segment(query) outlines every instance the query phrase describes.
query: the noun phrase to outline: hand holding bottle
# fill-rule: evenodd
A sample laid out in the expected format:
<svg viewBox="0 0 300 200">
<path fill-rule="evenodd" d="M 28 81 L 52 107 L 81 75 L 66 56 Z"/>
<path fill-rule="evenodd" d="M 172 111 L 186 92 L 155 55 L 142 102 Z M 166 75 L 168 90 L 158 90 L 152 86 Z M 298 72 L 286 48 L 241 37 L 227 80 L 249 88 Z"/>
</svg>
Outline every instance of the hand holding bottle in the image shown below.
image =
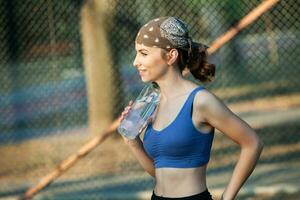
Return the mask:
<svg viewBox="0 0 300 200">
<path fill-rule="evenodd" d="M 160 94 L 158 88 L 153 85 L 155 84 L 151 84 L 144 87 L 142 91 L 137 98 L 134 103 L 130 102 L 129 104 L 122 113 L 120 126 L 118 128 L 119 133 L 129 139 L 135 139 L 147 125 L 149 121 L 149 119 L 152 115 L 158 104 Z"/>
</svg>

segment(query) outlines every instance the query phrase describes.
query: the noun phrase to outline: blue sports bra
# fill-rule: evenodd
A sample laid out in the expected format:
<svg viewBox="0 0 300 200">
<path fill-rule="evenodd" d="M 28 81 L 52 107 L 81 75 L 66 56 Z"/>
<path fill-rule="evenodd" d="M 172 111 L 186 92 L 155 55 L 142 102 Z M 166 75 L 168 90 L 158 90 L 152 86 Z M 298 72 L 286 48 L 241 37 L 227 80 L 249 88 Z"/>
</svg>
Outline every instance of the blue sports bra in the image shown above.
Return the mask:
<svg viewBox="0 0 300 200">
<path fill-rule="evenodd" d="M 193 123 L 191 114 L 195 95 L 197 92 L 203 89 L 203 87 L 196 87 L 190 94 L 177 116 L 173 122 L 161 131 L 154 130 L 151 122 L 148 126 L 145 132 L 143 143 L 144 148 L 148 155 L 153 159 L 155 168 L 161 168 L 165 167 L 176 168 L 192 168 L 199 167 L 203 165 L 208 163 L 210 157 L 210 153 L 213 139 L 214 135 L 214 130 L 209 133 L 202 133 L 196 129 Z"/>
</svg>

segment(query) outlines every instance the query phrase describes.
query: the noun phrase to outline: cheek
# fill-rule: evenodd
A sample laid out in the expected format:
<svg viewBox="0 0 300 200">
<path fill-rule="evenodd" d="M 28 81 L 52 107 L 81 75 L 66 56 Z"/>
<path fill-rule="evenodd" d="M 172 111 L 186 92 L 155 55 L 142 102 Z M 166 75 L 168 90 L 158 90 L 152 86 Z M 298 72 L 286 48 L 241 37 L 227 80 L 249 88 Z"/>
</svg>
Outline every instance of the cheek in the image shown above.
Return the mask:
<svg viewBox="0 0 300 200">
<path fill-rule="evenodd" d="M 153 66 L 149 71 L 149 76 L 153 78 L 158 78 L 164 75 L 164 73 L 165 75 L 167 71 L 167 67 L 164 62 L 163 64 L 161 61 L 156 61 L 158 62 L 155 62 Z"/>
<path fill-rule="evenodd" d="M 156 56 L 156 57 L 151 58 L 151 66 L 156 69 L 164 68 L 168 65 L 167 64 L 161 57 Z"/>
<path fill-rule="evenodd" d="M 168 68 L 168 66 L 164 59 L 159 56 L 150 56 L 146 58 L 144 58 L 142 65 L 145 67 L 147 71 L 144 73 L 143 72 L 140 74 L 141 78 L 144 82 L 148 82 L 148 81 L 152 80 L 152 81 L 160 77 L 164 74 L 165 74 Z"/>
</svg>

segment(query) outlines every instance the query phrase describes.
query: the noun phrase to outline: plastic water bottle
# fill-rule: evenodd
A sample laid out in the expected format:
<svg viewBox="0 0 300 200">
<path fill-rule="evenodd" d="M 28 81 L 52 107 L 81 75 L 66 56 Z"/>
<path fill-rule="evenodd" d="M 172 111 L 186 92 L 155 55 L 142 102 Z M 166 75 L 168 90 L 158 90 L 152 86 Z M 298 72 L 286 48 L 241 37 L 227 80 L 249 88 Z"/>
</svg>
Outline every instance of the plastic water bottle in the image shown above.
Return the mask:
<svg viewBox="0 0 300 200">
<path fill-rule="evenodd" d="M 137 137 L 139 134 L 141 130 L 146 124 L 154 112 L 159 102 L 160 94 L 159 88 L 157 84 L 155 83 L 151 83 L 153 84 L 146 85 L 142 90 L 134 102 L 130 111 L 127 116 L 123 120 L 118 128 L 118 132 L 122 135 L 129 139 L 133 139 Z"/>
</svg>

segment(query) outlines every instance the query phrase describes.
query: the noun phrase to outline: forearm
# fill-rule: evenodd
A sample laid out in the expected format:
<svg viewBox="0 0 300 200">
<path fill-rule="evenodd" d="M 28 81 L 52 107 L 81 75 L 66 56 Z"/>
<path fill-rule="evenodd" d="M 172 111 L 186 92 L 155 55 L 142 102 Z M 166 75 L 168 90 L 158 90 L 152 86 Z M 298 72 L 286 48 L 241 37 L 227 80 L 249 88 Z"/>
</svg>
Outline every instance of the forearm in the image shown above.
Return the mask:
<svg viewBox="0 0 300 200">
<path fill-rule="evenodd" d="M 223 194 L 222 199 L 223 200 L 230 200 L 234 199 L 240 189 L 244 183 L 250 175 L 254 169 L 256 165 L 258 159 L 261 153 L 263 147 L 261 143 L 257 142 L 255 145 L 247 147 L 242 147 L 240 156 L 238 161 L 235 167 L 231 178 Z"/>
<path fill-rule="evenodd" d="M 151 176 L 155 177 L 155 170 L 152 159 L 147 155 L 143 147 L 142 141 L 141 141 L 139 137 L 135 138 L 137 139 L 131 140 L 130 140 L 126 142 L 129 147 L 133 153 L 134 155 L 137 159 L 146 172 L 148 172 Z"/>
</svg>

